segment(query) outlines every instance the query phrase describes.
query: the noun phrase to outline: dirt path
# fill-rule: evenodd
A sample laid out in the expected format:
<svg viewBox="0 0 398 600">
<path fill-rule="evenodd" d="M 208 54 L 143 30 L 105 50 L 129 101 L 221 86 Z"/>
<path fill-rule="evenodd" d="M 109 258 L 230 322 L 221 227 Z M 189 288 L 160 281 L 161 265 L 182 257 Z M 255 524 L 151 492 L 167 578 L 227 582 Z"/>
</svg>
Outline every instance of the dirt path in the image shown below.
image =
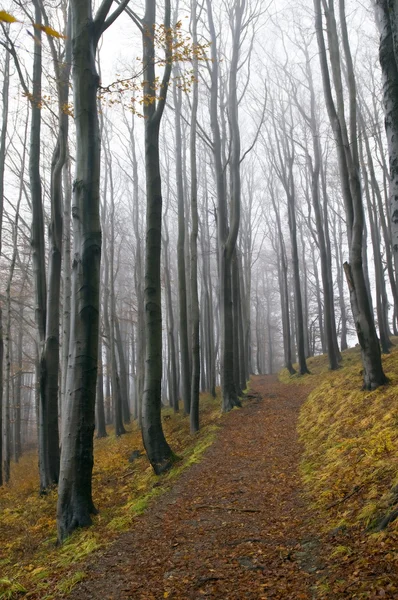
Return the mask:
<svg viewBox="0 0 398 600">
<path fill-rule="evenodd" d="M 90 565 L 89 577 L 73 590 L 70 600 L 124 600 L 129 599 L 146 600 L 167 598 L 177 600 L 208 598 L 222 600 L 271 599 L 298 600 L 312 598 L 311 587 L 314 583 L 311 564 L 306 547 L 308 517 L 299 496 L 300 486 L 298 471 L 300 448 L 297 442 L 296 428 L 299 407 L 306 394 L 304 387 L 291 387 L 280 384 L 274 376 L 254 378 L 252 389 L 260 394 L 262 399 L 249 401 L 244 408 L 228 415 L 215 443 L 207 452 L 203 460 L 183 474 L 173 488 L 140 517 L 132 531 L 124 535 L 100 558 Z"/>
</svg>

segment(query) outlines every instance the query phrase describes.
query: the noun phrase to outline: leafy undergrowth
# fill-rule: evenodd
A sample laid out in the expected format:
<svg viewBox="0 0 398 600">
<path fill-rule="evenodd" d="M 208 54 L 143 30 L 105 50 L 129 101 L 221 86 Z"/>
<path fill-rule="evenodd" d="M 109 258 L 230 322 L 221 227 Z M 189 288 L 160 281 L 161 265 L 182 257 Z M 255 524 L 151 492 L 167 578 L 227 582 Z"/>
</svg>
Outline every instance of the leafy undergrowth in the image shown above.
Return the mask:
<svg viewBox="0 0 398 600">
<path fill-rule="evenodd" d="M 327 356 L 309 359 L 309 368 L 313 374 L 299 378 L 282 371 L 281 378 L 284 382 L 309 383 L 312 390 L 301 411 L 299 431 L 304 450 L 301 468 L 305 486 L 318 527 L 323 530 L 328 556 L 324 557 L 328 569 L 319 583 L 320 598 L 359 598 L 398 597 L 398 521 L 394 521 L 383 532 L 376 532 L 383 517 L 392 513 L 398 506 L 398 424 L 398 348 L 394 347 L 389 355 L 382 356 L 384 369 L 390 383 L 372 392 L 362 391 L 362 366 L 358 349 L 351 349 L 343 353 L 342 369 L 334 372 L 328 371 Z"/>
<path fill-rule="evenodd" d="M 84 561 L 88 556 L 105 548 L 122 532 L 129 530 L 134 524 L 134 519 L 145 510 L 152 500 L 166 491 L 181 472 L 194 463 L 199 461 L 203 453 L 213 442 L 220 417 L 220 399 L 201 395 L 201 431 L 193 437 L 189 432 L 189 420 L 180 413 L 174 414 L 169 408 L 162 411 L 165 434 L 173 450 L 181 459 L 170 472 L 160 477 L 155 476 L 143 450 L 140 432 L 135 424 L 128 426 L 129 432 L 117 439 L 110 428 L 108 438 L 95 440 L 95 462 L 93 474 L 93 492 L 95 504 L 100 511 L 91 528 L 75 532 L 62 547 L 56 548 L 56 489 L 41 498 L 38 493 L 37 455 L 33 452 L 22 457 L 18 465 L 12 465 L 12 478 L 10 484 L 0 489 L 0 600 L 13 600 L 21 597 L 44 600 L 53 600 L 65 597 L 77 583 L 85 578 Z M 138 449 L 144 454 L 132 463 L 128 461 L 132 451 Z"/>
</svg>

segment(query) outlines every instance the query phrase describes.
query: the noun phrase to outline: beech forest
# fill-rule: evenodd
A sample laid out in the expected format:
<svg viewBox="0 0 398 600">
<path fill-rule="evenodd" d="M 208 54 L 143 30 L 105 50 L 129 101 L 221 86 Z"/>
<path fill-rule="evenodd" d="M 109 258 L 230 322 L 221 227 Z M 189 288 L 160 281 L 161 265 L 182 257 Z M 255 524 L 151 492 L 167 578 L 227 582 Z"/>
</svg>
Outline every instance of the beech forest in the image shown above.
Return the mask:
<svg viewBox="0 0 398 600">
<path fill-rule="evenodd" d="M 398 3 L 389 0 L 4 0 L 0 12 L 0 600 L 163 600 L 325 600 L 398 598 Z"/>
</svg>

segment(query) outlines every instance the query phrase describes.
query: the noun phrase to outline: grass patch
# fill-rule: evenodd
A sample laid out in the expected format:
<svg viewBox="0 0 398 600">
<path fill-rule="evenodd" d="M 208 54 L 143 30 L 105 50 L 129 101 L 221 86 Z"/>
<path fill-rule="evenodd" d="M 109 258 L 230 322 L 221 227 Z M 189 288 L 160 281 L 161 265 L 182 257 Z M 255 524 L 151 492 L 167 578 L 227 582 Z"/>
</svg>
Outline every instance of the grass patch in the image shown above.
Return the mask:
<svg viewBox="0 0 398 600">
<path fill-rule="evenodd" d="M 93 527 L 76 531 L 61 548 L 56 548 L 56 525 L 55 521 L 57 494 L 55 489 L 41 498 L 38 494 L 37 454 L 32 452 L 23 456 L 18 465 L 12 465 L 12 476 L 10 484 L 0 489 L 0 599 L 15 600 L 24 594 L 31 600 L 57 600 L 67 596 L 74 585 L 85 576 L 81 566 L 90 555 L 110 545 L 120 533 L 134 527 L 134 520 L 147 509 L 154 500 L 170 488 L 176 478 L 186 469 L 200 461 L 207 448 L 213 443 L 222 416 L 220 410 L 220 396 L 215 399 L 208 395 L 200 395 L 201 429 L 198 434 L 190 435 L 188 418 L 167 408 L 163 410 L 162 417 L 165 434 L 178 459 L 171 471 L 159 477 L 155 476 L 143 450 L 141 435 L 136 424 L 131 425 L 127 434 L 116 439 L 112 427 L 108 429 L 108 437 L 95 441 L 95 462 L 93 474 L 93 495 L 95 503 L 100 512 L 93 520 Z M 144 454 L 131 464 L 128 459 L 132 451 L 138 449 Z"/>
<path fill-rule="evenodd" d="M 78 571 L 71 575 L 68 579 L 64 580 L 58 584 L 57 589 L 60 593 L 66 595 L 70 593 L 76 584 L 83 580 L 87 575 L 82 571 Z"/>
<path fill-rule="evenodd" d="M 17 597 L 25 594 L 27 590 L 25 589 L 23 585 L 18 582 L 14 580 L 11 580 L 7 578 L 0 578 L 0 600 L 12 600 Z"/>
</svg>

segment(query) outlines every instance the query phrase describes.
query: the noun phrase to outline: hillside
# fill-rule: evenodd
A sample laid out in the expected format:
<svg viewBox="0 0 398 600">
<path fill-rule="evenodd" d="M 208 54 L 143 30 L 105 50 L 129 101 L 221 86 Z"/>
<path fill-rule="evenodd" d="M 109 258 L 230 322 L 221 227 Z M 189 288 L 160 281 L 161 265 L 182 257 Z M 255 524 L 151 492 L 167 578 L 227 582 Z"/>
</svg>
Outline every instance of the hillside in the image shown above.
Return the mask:
<svg viewBox="0 0 398 600">
<path fill-rule="evenodd" d="M 356 347 L 343 353 L 342 369 L 336 372 L 328 372 L 326 357 L 317 357 L 308 361 L 312 375 L 300 378 L 290 377 L 286 371 L 281 372 L 280 379 L 292 386 L 307 384 L 313 389 L 300 411 L 299 432 L 303 448 L 301 471 L 307 499 L 315 514 L 314 519 L 321 530 L 324 547 L 323 557 L 328 565 L 327 573 L 320 579 L 325 598 L 362 598 L 385 597 L 388 592 L 397 597 L 398 547 L 398 520 L 386 527 L 389 518 L 394 517 L 398 501 L 398 350 L 395 346 L 389 355 L 383 355 L 383 366 L 390 381 L 389 385 L 372 392 L 361 391 L 362 376 L 359 351 Z M 374 596 L 375 590 L 380 594 Z"/>
</svg>

